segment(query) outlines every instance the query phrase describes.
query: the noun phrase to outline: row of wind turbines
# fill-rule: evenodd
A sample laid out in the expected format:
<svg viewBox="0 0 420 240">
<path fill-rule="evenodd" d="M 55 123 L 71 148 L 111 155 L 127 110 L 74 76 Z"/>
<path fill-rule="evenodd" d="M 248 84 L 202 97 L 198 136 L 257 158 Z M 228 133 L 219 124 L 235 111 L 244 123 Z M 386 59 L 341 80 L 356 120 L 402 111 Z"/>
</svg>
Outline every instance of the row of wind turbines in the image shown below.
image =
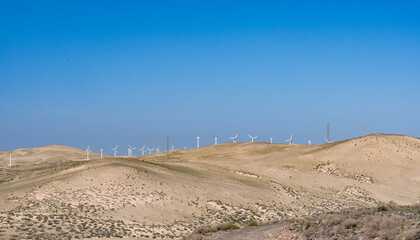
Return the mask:
<svg viewBox="0 0 420 240">
<path fill-rule="evenodd" d="M 147 149 L 148 154 L 157 153 L 161 152 L 160 151 L 159 144 L 156 148 L 150 148 L 143 145 L 143 147 L 138 149 L 141 152 L 144 156 Z M 129 144 L 127 150 L 128 156 L 133 156 L 133 150 L 137 149 L 138 148 L 133 147 Z M 88 146 L 86 150 L 87 157 L 85 158 L 90 161 L 90 152 L 92 152 L 89 145 Z M 110 149 L 114 152 L 114 157 L 116 157 L 118 153 L 118 145 L 114 146 L 116 147 Z M 233 137 L 229 137 L 229 139 L 231 139 L 233 143 L 237 143 L 238 134 L 237 134 Z M 293 138 L 293 134 L 292 134 L 289 139 L 284 140 L 290 144 L 294 144 Z M 253 136 L 249 135 L 247 136 L 251 139 L 251 143 L 254 143 L 255 139 L 259 138 L 257 137 L 259 136 Z M 197 135 L 196 140 L 197 148 L 201 147 L 200 146 L 200 137 L 198 136 Z M 218 139 L 220 139 L 216 136 L 213 136 L 214 141 L 214 145 L 218 145 Z M 103 149 L 101 146 L 100 151 L 100 157 L 102 160 L 103 156 Z M 273 137 L 269 137 L 268 139 L 271 144 L 273 143 Z M 327 139 L 323 139 L 328 143 L 330 143 L 334 142 Z M 308 145 L 312 144 L 312 140 L 308 140 Z M 175 150 L 173 144 L 170 150 L 171 151 Z M 188 149 L 185 146 L 184 149 Z"/>
</svg>

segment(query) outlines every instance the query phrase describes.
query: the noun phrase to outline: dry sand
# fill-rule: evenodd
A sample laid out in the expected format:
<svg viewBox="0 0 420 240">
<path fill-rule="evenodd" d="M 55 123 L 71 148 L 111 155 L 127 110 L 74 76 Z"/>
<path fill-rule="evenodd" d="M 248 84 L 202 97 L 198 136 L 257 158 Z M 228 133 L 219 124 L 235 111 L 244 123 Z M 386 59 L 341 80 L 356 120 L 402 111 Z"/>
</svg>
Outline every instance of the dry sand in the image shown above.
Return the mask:
<svg viewBox="0 0 420 240">
<path fill-rule="evenodd" d="M 85 161 L 85 151 L 63 146 L 52 146 L 12 151 L 17 166 L 7 168 L 9 151 L 0 153 L 0 157 L 4 155 L 0 171 L 0 238 L 49 238 L 53 239 L 68 238 L 108 237 L 181 239 L 199 226 L 209 226 L 224 222 L 234 222 L 246 224 L 250 221 L 267 222 L 278 219 L 347 208 L 368 207 L 392 200 L 400 204 L 412 204 L 420 200 L 420 139 L 407 136 L 377 134 L 345 141 L 319 145 L 294 145 L 259 143 L 226 143 L 196 149 L 171 151 L 167 162 L 165 153 L 141 156 L 99 159 L 99 154 L 90 154 L 93 160 Z"/>
</svg>

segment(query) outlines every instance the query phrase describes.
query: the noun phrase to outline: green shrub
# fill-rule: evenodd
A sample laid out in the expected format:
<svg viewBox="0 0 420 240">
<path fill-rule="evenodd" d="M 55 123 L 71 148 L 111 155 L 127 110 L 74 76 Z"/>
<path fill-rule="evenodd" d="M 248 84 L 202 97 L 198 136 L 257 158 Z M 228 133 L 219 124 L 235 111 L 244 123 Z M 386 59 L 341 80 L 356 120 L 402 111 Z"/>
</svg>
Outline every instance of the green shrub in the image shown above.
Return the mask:
<svg viewBox="0 0 420 240">
<path fill-rule="evenodd" d="M 388 208 L 387 207 L 382 205 L 383 206 L 378 206 L 377 209 L 378 212 L 388 211 Z"/>
</svg>

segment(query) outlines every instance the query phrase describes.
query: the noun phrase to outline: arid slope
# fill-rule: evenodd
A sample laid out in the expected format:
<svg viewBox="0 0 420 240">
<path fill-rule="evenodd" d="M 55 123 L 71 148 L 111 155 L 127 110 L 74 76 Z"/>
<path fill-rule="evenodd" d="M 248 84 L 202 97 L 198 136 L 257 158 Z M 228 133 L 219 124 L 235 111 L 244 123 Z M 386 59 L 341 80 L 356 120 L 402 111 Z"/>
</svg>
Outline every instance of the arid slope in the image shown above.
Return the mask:
<svg viewBox="0 0 420 240">
<path fill-rule="evenodd" d="M 5 236 L 53 238 L 62 237 L 116 237 L 121 236 L 139 238 L 181 238 L 199 226 L 229 222 L 246 223 L 253 220 L 263 222 L 288 217 L 293 217 L 345 208 L 375 206 L 379 203 L 393 200 L 400 204 L 411 204 L 420 199 L 420 139 L 412 137 L 380 134 L 335 143 L 311 146 L 261 143 L 226 143 L 196 149 L 171 151 L 168 156 L 164 153 L 133 157 L 124 157 L 83 161 L 85 152 L 80 150 L 66 156 L 67 147 L 48 145 L 51 155 L 34 148 L 22 161 L 22 165 L 11 168 L 3 168 L 0 183 L 0 238 Z M 23 164 L 31 161 L 31 153 L 36 164 Z M 39 161 L 41 155 L 49 161 Z"/>
</svg>

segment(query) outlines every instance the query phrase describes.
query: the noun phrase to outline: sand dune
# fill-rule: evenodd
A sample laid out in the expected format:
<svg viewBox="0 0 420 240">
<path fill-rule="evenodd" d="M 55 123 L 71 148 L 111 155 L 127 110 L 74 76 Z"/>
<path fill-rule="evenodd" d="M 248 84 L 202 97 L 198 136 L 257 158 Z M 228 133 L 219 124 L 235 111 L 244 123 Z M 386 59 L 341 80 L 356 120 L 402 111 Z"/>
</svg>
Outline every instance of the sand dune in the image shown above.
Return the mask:
<svg viewBox="0 0 420 240">
<path fill-rule="evenodd" d="M 98 159 L 84 162 L 85 151 L 62 146 L 52 146 L 14 151 L 20 165 L 11 169 L 2 167 L 0 181 L 0 238 L 13 236 L 35 238 L 96 237 L 104 238 L 122 236 L 136 238 L 181 238 L 199 226 L 230 222 L 246 223 L 253 220 L 264 222 L 281 218 L 299 216 L 344 208 L 374 206 L 381 202 L 395 201 L 401 204 L 411 204 L 420 199 L 420 140 L 414 137 L 377 134 L 340 142 L 313 146 L 259 143 L 226 143 L 196 149 L 171 151 L 167 162 L 165 153 L 133 157 Z"/>
</svg>

